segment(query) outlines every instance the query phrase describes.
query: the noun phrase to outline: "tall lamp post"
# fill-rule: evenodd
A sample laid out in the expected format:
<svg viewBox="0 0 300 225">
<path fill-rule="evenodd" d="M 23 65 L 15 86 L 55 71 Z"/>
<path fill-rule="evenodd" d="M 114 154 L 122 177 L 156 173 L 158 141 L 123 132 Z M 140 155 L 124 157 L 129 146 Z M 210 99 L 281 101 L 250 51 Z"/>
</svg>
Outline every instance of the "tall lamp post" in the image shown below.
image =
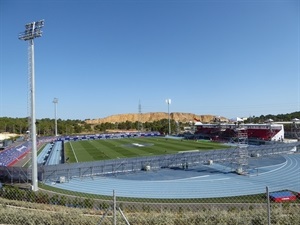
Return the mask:
<svg viewBox="0 0 300 225">
<path fill-rule="evenodd" d="M 30 97 L 31 121 L 30 119 L 31 126 L 30 131 L 32 146 L 32 191 L 38 191 L 37 162 L 37 149 L 36 130 L 36 126 L 35 103 L 35 81 L 34 58 L 34 38 L 41 37 L 42 33 L 41 29 L 44 25 L 44 19 L 36 22 L 32 22 L 25 25 L 25 31 L 19 34 L 18 38 L 21 40 L 28 41 L 28 79 L 30 83 L 29 87 Z"/>
<path fill-rule="evenodd" d="M 166 102 L 168 106 L 168 128 L 169 126 L 168 130 L 168 134 L 171 135 L 171 131 L 170 120 L 169 105 L 171 104 L 171 99 L 166 99 Z"/>
<path fill-rule="evenodd" d="M 57 108 L 58 98 L 54 98 L 53 102 L 54 104 L 54 108 L 55 122 L 55 136 L 58 136 L 57 131 Z"/>
</svg>

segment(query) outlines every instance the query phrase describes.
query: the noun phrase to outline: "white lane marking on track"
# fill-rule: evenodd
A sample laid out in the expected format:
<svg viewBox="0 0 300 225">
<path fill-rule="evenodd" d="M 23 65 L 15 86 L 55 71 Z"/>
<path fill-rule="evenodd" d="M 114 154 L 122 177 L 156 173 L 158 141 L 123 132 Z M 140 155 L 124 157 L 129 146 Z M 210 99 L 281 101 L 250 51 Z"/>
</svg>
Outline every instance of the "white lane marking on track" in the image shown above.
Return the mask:
<svg viewBox="0 0 300 225">
<path fill-rule="evenodd" d="M 271 173 L 281 169 L 286 166 L 288 162 L 287 161 L 283 163 L 282 162 L 281 166 L 275 169 L 265 172 L 259 173 L 259 175 L 261 175 Z M 251 175 L 250 174 L 250 178 L 252 176 L 258 176 L 255 174 Z M 259 167 L 262 168 L 266 168 L 271 166 L 266 166 L 268 167 Z"/>
<path fill-rule="evenodd" d="M 186 178 L 181 179 L 167 180 L 161 180 L 145 181 L 146 182 L 156 182 L 154 183 L 162 182 L 169 183 L 179 181 L 189 180 L 198 178 L 202 178 L 204 176 L 198 176 L 200 177 Z M 218 179 L 198 180 L 198 182 L 210 182 L 217 181 L 228 180 L 232 178 L 218 178 Z M 207 176 L 209 176 L 208 174 Z"/>
</svg>

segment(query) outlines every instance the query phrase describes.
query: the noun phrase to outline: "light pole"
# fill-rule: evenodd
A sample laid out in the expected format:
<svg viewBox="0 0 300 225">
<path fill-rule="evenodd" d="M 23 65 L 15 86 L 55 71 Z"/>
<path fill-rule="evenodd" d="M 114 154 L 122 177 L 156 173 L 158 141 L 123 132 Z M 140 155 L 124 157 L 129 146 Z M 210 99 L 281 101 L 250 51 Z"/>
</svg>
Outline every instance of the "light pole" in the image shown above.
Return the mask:
<svg viewBox="0 0 300 225">
<path fill-rule="evenodd" d="M 166 102 L 168 106 L 168 123 L 169 129 L 168 130 L 168 134 L 171 135 L 171 131 L 170 120 L 169 105 L 171 104 L 171 99 L 166 99 Z"/>
<path fill-rule="evenodd" d="M 55 136 L 58 136 L 57 131 L 57 108 L 58 98 L 54 98 L 53 102 L 54 104 L 54 108 L 55 122 Z"/>
<path fill-rule="evenodd" d="M 33 22 L 29 23 L 25 25 L 25 32 L 20 33 L 18 37 L 21 40 L 28 41 L 28 74 L 30 85 L 29 89 L 30 95 L 31 121 L 30 119 L 31 124 L 31 128 L 30 132 L 32 145 L 32 190 L 34 191 L 38 191 L 37 170 L 37 150 L 36 131 L 36 127 L 35 104 L 35 82 L 34 59 L 34 43 L 33 39 L 42 36 L 42 32 L 41 29 L 44 25 L 44 20 L 39 20 L 41 21 Z"/>
</svg>

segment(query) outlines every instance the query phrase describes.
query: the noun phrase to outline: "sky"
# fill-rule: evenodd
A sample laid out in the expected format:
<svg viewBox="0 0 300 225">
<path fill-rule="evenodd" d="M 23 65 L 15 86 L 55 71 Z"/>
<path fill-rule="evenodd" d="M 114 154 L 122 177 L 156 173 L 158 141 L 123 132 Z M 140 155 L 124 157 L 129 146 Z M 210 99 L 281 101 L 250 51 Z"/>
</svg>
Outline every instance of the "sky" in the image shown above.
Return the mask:
<svg viewBox="0 0 300 225">
<path fill-rule="evenodd" d="M 300 0 L 0 0 L 0 117 L 22 118 L 30 115 L 28 72 L 28 43 L 18 39 L 18 34 L 25 31 L 25 24 L 44 19 L 43 36 L 34 40 L 35 70 L 35 110 L 37 119 L 54 118 L 56 113 L 58 119 L 95 119 L 123 113 L 172 112 L 194 113 L 198 115 L 210 114 L 229 118 L 291 113 L 300 110 Z M 53 103 L 54 98 L 58 98 L 58 104 Z M 166 99 L 171 99 L 171 104 L 166 104 Z"/>
</svg>

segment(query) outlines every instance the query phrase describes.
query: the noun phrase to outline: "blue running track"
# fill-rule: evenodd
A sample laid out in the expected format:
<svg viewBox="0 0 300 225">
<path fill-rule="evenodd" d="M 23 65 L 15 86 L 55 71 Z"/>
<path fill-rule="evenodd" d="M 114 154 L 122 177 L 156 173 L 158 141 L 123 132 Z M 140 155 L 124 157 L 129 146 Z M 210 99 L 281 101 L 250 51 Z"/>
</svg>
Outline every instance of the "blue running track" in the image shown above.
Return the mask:
<svg viewBox="0 0 300 225">
<path fill-rule="evenodd" d="M 266 186 L 268 186 L 270 192 L 284 190 L 290 190 L 296 192 L 300 192 L 300 154 L 290 154 L 281 156 L 282 160 L 270 165 L 263 164 L 263 159 L 257 160 L 257 166 L 246 175 L 239 175 L 226 170 L 226 167 L 216 164 L 204 166 L 187 171 L 181 170 L 164 169 L 157 171 L 147 171 L 108 177 L 97 176 L 82 179 L 78 178 L 74 178 L 65 183 L 46 183 L 57 188 L 85 193 L 104 195 L 111 196 L 114 190 L 117 196 L 121 197 L 152 198 L 175 199 L 227 197 L 249 195 L 263 193 L 266 191 Z"/>
</svg>

